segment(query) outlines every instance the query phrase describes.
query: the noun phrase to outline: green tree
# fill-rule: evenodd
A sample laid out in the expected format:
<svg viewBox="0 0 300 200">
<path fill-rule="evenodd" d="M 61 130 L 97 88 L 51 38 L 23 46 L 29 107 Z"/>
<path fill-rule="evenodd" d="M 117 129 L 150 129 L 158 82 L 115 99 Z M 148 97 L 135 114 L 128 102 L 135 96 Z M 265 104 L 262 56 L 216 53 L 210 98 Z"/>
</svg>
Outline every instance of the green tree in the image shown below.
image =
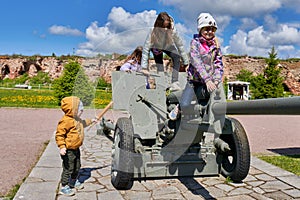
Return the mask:
<svg viewBox="0 0 300 200">
<path fill-rule="evenodd" d="M 16 83 L 14 84 L 24 84 L 29 78 L 29 77 L 28 73 L 26 73 L 18 77 L 14 80 L 12 80 Z"/>
<path fill-rule="evenodd" d="M 272 98 L 283 97 L 284 95 L 283 77 L 280 76 L 281 69 L 279 68 L 278 67 L 279 61 L 277 58 L 277 54 L 274 47 L 273 46 L 270 53 L 269 51 L 269 58 L 266 59 L 267 66 L 262 74 L 255 77 L 253 81 L 254 87 L 253 94 L 254 98 L 258 99 L 267 98 Z"/>
<path fill-rule="evenodd" d="M 236 79 L 242 81 L 248 82 L 250 83 L 249 87 L 250 91 L 253 91 L 255 88 L 255 84 L 256 78 L 251 71 L 244 69 L 243 69 L 236 75 Z"/>
<path fill-rule="evenodd" d="M 67 96 L 76 96 L 80 98 L 84 105 L 90 105 L 92 101 L 94 98 L 95 90 L 91 83 L 90 83 L 88 78 L 83 69 L 78 62 L 70 62 L 64 66 L 64 68 L 62 76 L 55 80 L 54 79 L 53 87 L 55 91 L 55 97 L 57 98 L 59 105 L 61 100 L 62 99 Z"/>
<path fill-rule="evenodd" d="M 236 79 L 241 81 L 250 82 L 250 83 L 252 82 L 254 77 L 252 72 L 248 70 L 244 69 L 243 69 L 236 75 Z"/>
<path fill-rule="evenodd" d="M 47 73 L 40 71 L 39 71 L 36 76 L 32 77 L 30 80 L 30 84 L 50 84 L 52 82 L 48 74 L 49 73 Z"/>
<path fill-rule="evenodd" d="M 111 84 L 107 82 L 106 81 L 103 77 L 102 77 L 98 79 L 97 82 L 97 87 L 98 89 L 102 89 L 107 87 L 111 87 Z"/>
</svg>

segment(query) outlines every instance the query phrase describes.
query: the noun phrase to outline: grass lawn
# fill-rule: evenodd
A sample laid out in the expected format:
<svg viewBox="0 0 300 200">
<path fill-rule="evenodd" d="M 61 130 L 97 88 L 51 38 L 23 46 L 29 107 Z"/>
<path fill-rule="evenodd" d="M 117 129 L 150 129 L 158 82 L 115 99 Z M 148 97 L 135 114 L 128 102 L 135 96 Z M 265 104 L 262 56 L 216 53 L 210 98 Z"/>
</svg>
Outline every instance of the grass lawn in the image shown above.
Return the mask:
<svg viewBox="0 0 300 200">
<path fill-rule="evenodd" d="M 53 90 L 41 89 L 13 89 L 15 88 L 6 89 L 0 88 L 0 107 L 19 107 L 42 108 L 59 108 L 56 98 L 54 96 L 54 92 Z M 91 107 L 98 108 L 103 108 L 107 105 L 108 105 L 112 98 L 112 96 L 111 92 L 107 92 L 103 90 L 97 90 L 95 95 L 95 99 L 92 102 Z"/>
<path fill-rule="evenodd" d="M 300 155 L 276 155 L 272 156 L 257 156 L 258 158 L 267 162 L 283 169 L 290 172 L 300 176 Z"/>
</svg>

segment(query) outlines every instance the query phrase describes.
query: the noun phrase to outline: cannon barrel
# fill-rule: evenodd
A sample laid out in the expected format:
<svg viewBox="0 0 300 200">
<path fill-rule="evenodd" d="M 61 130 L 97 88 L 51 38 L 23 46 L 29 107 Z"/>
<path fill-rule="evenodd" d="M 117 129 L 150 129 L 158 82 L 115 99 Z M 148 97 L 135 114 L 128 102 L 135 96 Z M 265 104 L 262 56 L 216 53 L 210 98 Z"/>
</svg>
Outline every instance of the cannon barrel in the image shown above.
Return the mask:
<svg viewBox="0 0 300 200">
<path fill-rule="evenodd" d="M 245 101 L 241 101 L 227 102 L 226 109 L 226 114 L 248 115 L 257 115 L 261 114 L 272 115 L 300 115 L 300 96 L 296 96 L 298 97 L 278 98 L 274 98 L 262 99 Z"/>
</svg>

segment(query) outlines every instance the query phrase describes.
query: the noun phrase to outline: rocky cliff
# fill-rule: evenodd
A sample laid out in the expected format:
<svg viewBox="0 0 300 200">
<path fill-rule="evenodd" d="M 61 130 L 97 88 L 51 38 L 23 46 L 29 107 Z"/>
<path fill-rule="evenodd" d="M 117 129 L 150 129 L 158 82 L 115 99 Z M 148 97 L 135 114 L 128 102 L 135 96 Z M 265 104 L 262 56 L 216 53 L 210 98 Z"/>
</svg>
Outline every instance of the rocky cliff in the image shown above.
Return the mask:
<svg viewBox="0 0 300 200">
<path fill-rule="evenodd" d="M 52 79 L 54 79 L 60 76 L 63 70 L 64 65 L 68 62 L 68 60 L 59 59 L 55 57 L 23 57 L 13 58 L 5 56 L 0 56 L 0 63 L 1 79 L 9 78 L 13 79 L 25 73 L 28 73 L 30 77 L 36 75 L 38 71 L 47 72 Z M 224 56 L 224 66 L 225 64 L 224 75 L 228 81 L 232 81 L 236 80 L 236 75 L 243 69 L 253 72 L 253 75 L 257 75 L 263 72 L 266 64 L 264 59 L 256 59 L 249 57 L 236 57 Z M 84 68 L 91 80 L 94 80 L 98 77 L 103 77 L 106 81 L 110 82 L 111 78 L 111 71 L 116 70 L 116 67 L 122 65 L 123 61 L 95 58 L 77 58 L 77 60 Z M 300 61 L 296 60 L 297 61 L 281 61 L 279 67 L 282 67 L 282 75 L 284 78 L 286 87 L 295 95 L 300 95 Z M 150 66 L 153 67 L 153 61 L 151 61 Z M 166 61 L 166 65 L 168 65 L 168 61 Z"/>
</svg>

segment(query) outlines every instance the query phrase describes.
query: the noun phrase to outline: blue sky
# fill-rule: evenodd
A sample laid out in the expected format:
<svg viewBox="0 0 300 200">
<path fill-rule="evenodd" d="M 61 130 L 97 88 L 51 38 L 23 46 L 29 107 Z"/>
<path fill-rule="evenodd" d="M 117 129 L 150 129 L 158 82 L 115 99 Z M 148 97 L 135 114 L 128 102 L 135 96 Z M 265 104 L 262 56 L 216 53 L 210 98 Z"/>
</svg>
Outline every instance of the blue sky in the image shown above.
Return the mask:
<svg viewBox="0 0 300 200">
<path fill-rule="evenodd" d="M 74 54 L 84 56 L 94 56 L 100 53 L 130 53 L 137 45 L 143 45 L 149 29 L 153 24 L 158 12 L 167 11 L 175 20 L 175 26 L 183 38 L 187 51 L 192 36 L 196 31 L 196 19 L 201 12 L 210 12 L 215 18 L 219 27 L 217 33 L 224 54 L 248 55 L 253 56 L 267 56 L 273 45 L 282 59 L 300 57 L 300 0 L 225 0 L 221 1 L 217 0 L 131 0 L 54 0 L 50 1 L 26 0 L 1 0 L 0 23 L 0 55 L 20 54 L 25 55 L 50 55 L 54 54 L 59 55 Z"/>
</svg>

